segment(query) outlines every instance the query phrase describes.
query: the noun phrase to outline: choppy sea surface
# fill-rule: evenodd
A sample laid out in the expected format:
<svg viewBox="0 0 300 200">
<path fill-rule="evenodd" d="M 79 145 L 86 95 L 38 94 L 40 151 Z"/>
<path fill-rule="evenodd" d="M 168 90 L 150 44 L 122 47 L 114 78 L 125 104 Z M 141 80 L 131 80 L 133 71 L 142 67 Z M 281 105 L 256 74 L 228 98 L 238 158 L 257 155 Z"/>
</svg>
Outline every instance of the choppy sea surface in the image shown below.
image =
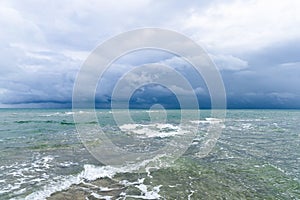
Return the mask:
<svg viewBox="0 0 300 200">
<path fill-rule="evenodd" d="M 36 109 L 0 109 L 0 199 L 173 199 L 300 199 L 300 110 L 228 110 L 222 132 L 211 152 L 205 156 L 199 157 L 197 144 L 202 142 L 207 131 L 207 127 L 216 123 L 220 119 L 212 119 L 209 110 L 201 110 L 200 119 L 189 118 L 180 124 L 180 110 L 167 110 L 167 120 L 149 122 L 155 118 L 155 112 L 164 112 L 159 110 L 150 112 L 146 110 L 131 110 L 134 123 L 117 125 L 109 110 L 96 110 L 99 121 L 87 122 L 88 126 L 101 126 L 114 143 L 124 148 L 132 148 L 138 151 L 149 151 L 160 148 L 173 137 L 185 134 L 187 130 L 197 130 L 196 138 L 191 143 L 191 147 L 173 162 L 169 163 L 159 156 L 153 159 L 150 167 L 146 166 L 147 161 L 119 166 L 104 165 L 92 156 L 79 139 L 74 123 L 72 110 Z M 91 138 L 90 145 L 98 145 L 97 138 Z M 78 112 L 91 112 L 86 109 Z M 172 145 L 181 145 L 176 143 Z"/>
</svg>

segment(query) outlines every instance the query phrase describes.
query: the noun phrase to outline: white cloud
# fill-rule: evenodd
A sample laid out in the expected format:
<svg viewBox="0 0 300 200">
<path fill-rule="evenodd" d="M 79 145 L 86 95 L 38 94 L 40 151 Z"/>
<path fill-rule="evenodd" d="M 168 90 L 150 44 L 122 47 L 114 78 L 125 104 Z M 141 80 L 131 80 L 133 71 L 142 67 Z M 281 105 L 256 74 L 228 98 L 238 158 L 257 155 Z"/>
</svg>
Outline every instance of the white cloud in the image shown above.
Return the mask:
<svg viewBox="0 0 300 200">
<path fill-rule="evenodd" d="M 221 70 L 229 70 L 236 71 L 240 70 L 245 69 L 248 67 L 248 62 L 239 58 L 235 57 L 231 55 L 214 55 L 212 54 L 210 55 L 212 59 L 215 63 L 218 69 Z"/>
<path fill-rule="evenodd" d="M 273 1 L 269 0 L 249 0 L 243 1 L 237 0 L 216 4 L 211 4 L 210 7 L 203 11 L 191 10 L 189 16 L 181 21 L 182 26 L 184 31 L 192 34 L 195 39 L 201 42 L 210 48 L 223 50 L 228 50 L 232 52 L 242 52 L 256 50 L 274 43 L 288 40 L 292 40 L 296 38 L 300 39 L 300 14 L 299 16 L 300 1 L 289 0 L 283 1 L 277 0 Z"/>
<path fill-rule="evenodd" d="M 300 62 L 287 62 L 289 63 L 284 63 L 280 64 L 280 67 L 289 68 L 300 68 Z"/>
</svg>

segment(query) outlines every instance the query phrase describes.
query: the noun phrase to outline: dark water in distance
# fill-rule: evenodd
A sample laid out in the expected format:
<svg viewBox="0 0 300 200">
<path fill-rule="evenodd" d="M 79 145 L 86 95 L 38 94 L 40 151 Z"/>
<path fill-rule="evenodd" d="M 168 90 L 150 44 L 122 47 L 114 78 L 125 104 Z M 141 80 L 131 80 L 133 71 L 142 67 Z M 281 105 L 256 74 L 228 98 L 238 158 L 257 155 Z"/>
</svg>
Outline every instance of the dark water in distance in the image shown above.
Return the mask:
<svg viewBox="0 0 300 200">
<path fill-rule="evenodd" d="M 205 158 L 197 158 L 194 151 L 188 151 L 173 163 L 166 167 L 159 165 L 144 173 L 133 173 L 138 166 L 125 166 L 121 168 L 110 166 L 104 166 L 92 157 L 78 138 L 71 110 L 35 109 L 0 109 L 0 199 L 44 199 L 50 197 L 50 199 L 151 199 L 256 199 L 300 199 L 300 110 L 227 110 L 225 127 L 213 150 Z M 151 145 L 159 147 L 160 143 L 181 133 L 178 123 L 180 116 L 179 110 L 168 110 L 168 122 L 156 122 L 154 126 L 149 126 L 150 113 L 145 110 L 133 110 L 133 116 L 136 124 L 125 124 L 121 129 L 114 123 L 110 110 L 97 110 L 97 115 L 102 126 L 113 134 L 115 138 L 122 138 L 122 134 L 136 134 L 142 140 L 147 139 L 151 141 Z M 192 118 L 186 125 L 192 129 L 198 125 L 200 132 L 205 133 L 206 125 L 214 122 L 210 117 L 209 110 L 203 110 L 199 123 L 194 123 Z M 96 126 L 98 122 L 92 121 L 88 123 Z"/>
</svg>

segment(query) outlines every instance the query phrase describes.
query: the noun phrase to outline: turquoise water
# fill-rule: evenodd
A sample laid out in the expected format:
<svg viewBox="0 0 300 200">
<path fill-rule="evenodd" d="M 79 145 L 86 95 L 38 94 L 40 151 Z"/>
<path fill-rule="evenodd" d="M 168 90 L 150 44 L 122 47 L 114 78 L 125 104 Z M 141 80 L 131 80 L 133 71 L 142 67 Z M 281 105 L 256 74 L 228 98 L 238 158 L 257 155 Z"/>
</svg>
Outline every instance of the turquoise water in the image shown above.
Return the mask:
<svg viewBox="0 0 300 200">
<path fill-rule="evenodd" d="M 198 140 L 192 141 L 191 147 L 178 159 L 171 163 L 162 162 L 159 157 L 146 171 L 135 172 L 143 163 L 137 163 L 120 167 L 104 166 L 89 153 L 78 137 L 73 119 L 73 114 L 72 110 L 32 109 L 1 109 L 0 114 L 0 199 L 59 199 L 63 197 L 67 199 L 134 199 L 282 199 L 300 199 L 300 110 L 227 110 L 225 125 L 221 134 L 211 152 L 204 157 L 198 157 L 196 141 L 201 142 L 207 130 L 207 126 L 216 120 L 211 119 L 209 110 L 201 111 L 201 119 L 188 118 L 184 120 L 185 129 L 193 130 L 198 127 L 196 136 Z M 155 118 L 155 112 L 151 113 L 145 110 L 132 110 L 132 116 L 134 123 L 121 126 L 116 125 L 111 112 L 107 110 L 97 110 L 98 121 L 88 121 L 87 127 L 97 126 L 99 122 L 111 140 L 117 145 L 124 148 L 133 147 L 132 151 L 150 151 L 160 148 L 178 134 L 183 134 L 184 130 L 179 127 L 181 113 L 177 110 L 169 110 L 165 121 L 160 120 L 149 122 Z M 96 140 L 91 140 L 89 145 L 98 145 Z"/>
</svg>

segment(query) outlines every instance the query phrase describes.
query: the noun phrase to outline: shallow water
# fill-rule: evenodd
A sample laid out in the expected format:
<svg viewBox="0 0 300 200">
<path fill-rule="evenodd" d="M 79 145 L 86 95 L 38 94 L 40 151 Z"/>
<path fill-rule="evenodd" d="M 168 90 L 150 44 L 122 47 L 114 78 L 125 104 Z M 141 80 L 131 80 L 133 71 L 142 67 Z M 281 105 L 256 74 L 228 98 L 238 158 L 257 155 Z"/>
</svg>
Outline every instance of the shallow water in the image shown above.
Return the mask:
<svg viewBox="0 0 300 200">
<path fill-rule="evenodd" d="M 196 137 L 191 146 L 181 157 L 174 162 L 170 163 L 162 155 L 143 161 L 118 167 L 112 166 L 105 166 L 92 156 L 79 139 L 75 127 L 72 110 L 12 109 L 1 109 L 0 114 L 0 199 L 59 199 L 63 197 L 67 199 L 220 199 L 300 199 L 300 111 L 296 110 L 228 110 L 224 129 L 212 151 L 205 158 L 197 156 L 208 126 L 216 122 L 210 115 L 208 110 L 201 111 L 201 119 L 186 118 L 183 127 L 180 123 L 180 113 L 177 109 L 168 111 L 166 120 L 160 120 L 157 111 L 133 110 L 131 115 L 135 123 L 127 123 L 117 126 L 110 111 L 106 110 L 97 110 L 98 121 L 87 121 L 85 125 L 89 128 L 100 125 L 114 144 L 132 152 L 154 151 L 162 147 L 174 137 L 183 137 L 187 132 L 198 127 Z M 94 137 L 88 145 L 99 145 Z M 125 111 L 119 110 L 120 114 Z M 91 112 L 85 110 L 81 112 Z M 175 143 L 171 145 L 181 145 Z"/>
</svg>

